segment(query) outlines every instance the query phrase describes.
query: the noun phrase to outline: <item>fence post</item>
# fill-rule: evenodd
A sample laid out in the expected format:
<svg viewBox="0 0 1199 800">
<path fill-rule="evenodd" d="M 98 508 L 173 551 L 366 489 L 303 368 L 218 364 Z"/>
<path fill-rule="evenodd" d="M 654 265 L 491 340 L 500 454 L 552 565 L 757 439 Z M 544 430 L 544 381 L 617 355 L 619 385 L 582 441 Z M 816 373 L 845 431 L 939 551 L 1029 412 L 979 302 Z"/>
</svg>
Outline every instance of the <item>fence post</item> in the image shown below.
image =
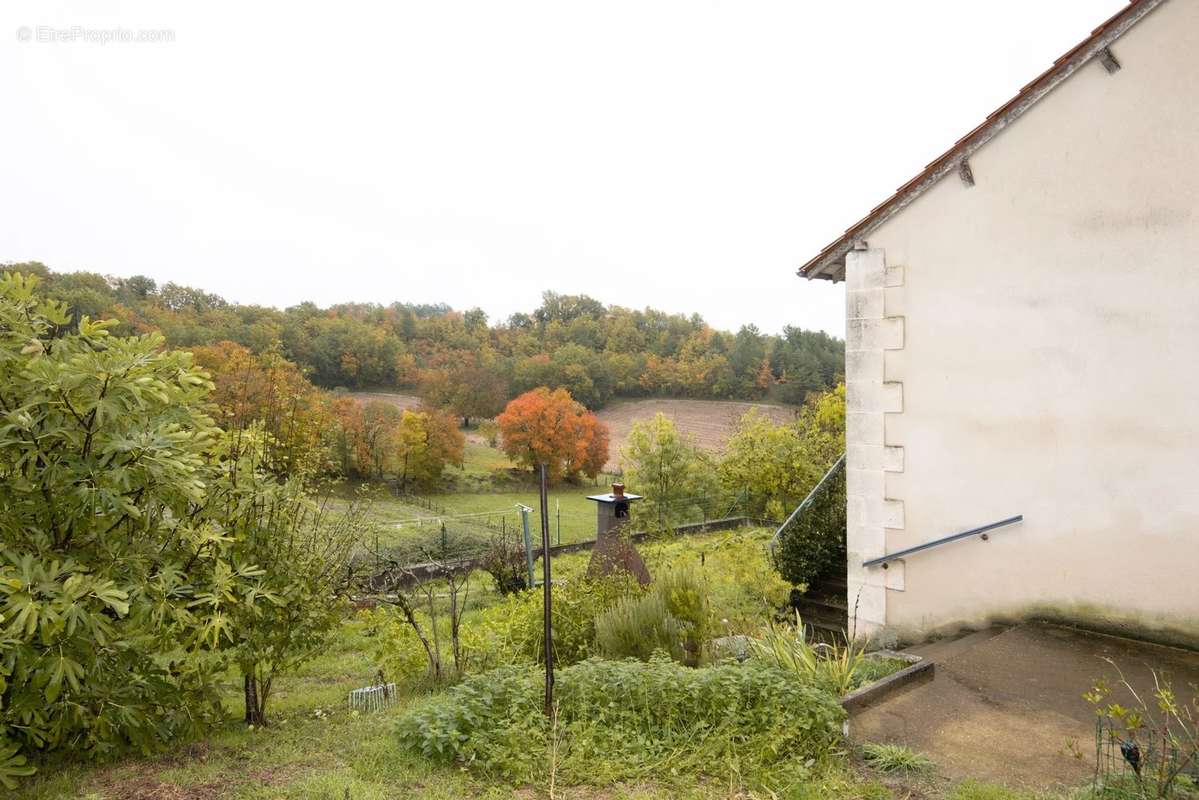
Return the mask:
<svg viewBox="0 0 1199 800">
<path fill-rule="evenodd" d="M 534 577 L 534 562 L 529 524 L 529 514 L 533 509 L 521 504 L 517 504 L 522 517 L 523 536 L 527 565 L 527 585 L 529 589 L 534 588 L 535 584 Z"/>
</svg>

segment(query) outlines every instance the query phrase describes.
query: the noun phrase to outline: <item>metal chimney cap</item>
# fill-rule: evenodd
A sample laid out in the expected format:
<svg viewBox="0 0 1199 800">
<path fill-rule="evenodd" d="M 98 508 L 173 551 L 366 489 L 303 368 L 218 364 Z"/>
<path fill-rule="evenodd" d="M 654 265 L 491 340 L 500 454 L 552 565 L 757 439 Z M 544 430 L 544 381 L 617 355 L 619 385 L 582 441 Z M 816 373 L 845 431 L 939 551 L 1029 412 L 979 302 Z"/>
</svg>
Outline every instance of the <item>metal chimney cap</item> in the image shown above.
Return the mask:
<svg viewBox="0 0 1199 800">
<path fill-rule="evenodd" d="M 622 497 L 611 493 L 589 496 L 586 499 L 602 503 L 615 503 L 619 501 L 633 501 L 643 499 L 643 496 L 629 493 L 626 492 Z"/>
</svg>

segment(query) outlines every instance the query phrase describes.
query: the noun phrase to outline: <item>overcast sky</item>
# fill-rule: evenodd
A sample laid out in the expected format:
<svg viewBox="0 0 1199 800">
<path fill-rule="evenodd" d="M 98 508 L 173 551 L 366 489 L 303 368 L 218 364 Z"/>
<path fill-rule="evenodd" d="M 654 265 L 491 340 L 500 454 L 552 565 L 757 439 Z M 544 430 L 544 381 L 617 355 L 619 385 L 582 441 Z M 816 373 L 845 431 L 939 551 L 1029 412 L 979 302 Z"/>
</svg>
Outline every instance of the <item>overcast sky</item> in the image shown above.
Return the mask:
<svg viewBox="0 0 1199 800">
<path fill-rule="evenodd" d="M 481 306 L 494 319 L 537 307 L 542 290 L 589 294 L 607 303 L 701 314 L 716 327 L 733 329 L 750 321 L 769 333 L 791 324 L 843 334 L 843 287 L 797 278 L 794 270 L 1122 6 L 1126 0 L 836 0 L 645 0 L 622 2 L 404 0 L 386 3 L 200 3 L 4 0 L 0 14 L 0 261 L 40 260 L 57 270 L 87 270 L 190 284 L 239 302 L 287 306 L 301 301 L 446 302 L 458 308 Z M 112 29 L 168 31 L 168 41 L 97 41 Z"/>
</svg>

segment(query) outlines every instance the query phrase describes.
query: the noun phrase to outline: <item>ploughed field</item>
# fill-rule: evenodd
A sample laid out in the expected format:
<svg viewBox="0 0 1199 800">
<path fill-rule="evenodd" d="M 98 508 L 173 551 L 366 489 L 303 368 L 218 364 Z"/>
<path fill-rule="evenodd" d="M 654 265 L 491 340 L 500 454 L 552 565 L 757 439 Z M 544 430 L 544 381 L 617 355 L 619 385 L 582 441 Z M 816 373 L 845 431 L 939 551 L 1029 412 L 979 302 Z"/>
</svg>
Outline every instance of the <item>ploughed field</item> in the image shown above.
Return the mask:
<svg viewBox="0 0 1199 800">
<path fill-rule="evenodd" d="M 629 400 L 617 400 L 597 412 L 597 416 L 608 425 L 611 437 L 611 459 L 607 467 L 612 470 L 618 465 L 620 451 L 635 421 L 651 419 L 658 413 L 662 413 L 673 421 L 680 432 L 694 436 L 697 445 L 706 450 L 716 453 L 722 452 L 740 419 L 749 411 L 755 409 L 761 414 L 779 423 L 794 420 L 798 407 L 750 402 L 657 398 Z"/>
<path fill-rule="evenodd" d="M 421 405 L 421 399 L 414 395 L 389 392 L 367 392 L 350 392 L 350 396 L 363 403 L 375 400 L 381 400 L 389 402 L 404 410 L 413 410 Z"/>
</svg>

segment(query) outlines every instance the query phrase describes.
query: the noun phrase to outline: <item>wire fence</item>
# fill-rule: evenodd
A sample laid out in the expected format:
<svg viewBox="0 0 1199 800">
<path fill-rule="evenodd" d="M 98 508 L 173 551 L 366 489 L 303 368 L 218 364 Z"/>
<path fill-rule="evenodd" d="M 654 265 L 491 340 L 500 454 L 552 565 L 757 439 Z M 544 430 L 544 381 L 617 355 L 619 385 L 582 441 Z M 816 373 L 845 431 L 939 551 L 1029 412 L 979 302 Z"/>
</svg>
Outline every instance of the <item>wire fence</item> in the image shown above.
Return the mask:
<svg viewBox="0 0 1199 800">
<path fill-rule="evenodd" d="M 541 524 L 539 510 L 531 507 L 526 514 L 516 505 L 487 510 L 455 513 L 427 498 L 405 495 L 404 503 L 429 513 L 387 522 L 387 541 L 378 536 L 359 560 L 361 566 L 380 572 L 387 565 L 437 564 L 439 570 L 476 565 L 498 551 L 509 551 L 514 547 L 524 550 L 526 523 L 530 547 L 540 550 Z M 630 526 L 635 533 L 649 532 L 667 536 L 701 532 L 709 526 L 754 520 L 764 524 L 773 524 L 761 516 L 766 504 L 764 498 L 743 490 L 673 498 L 667 501 L 645 500 L 635 504 Z M 596 512 L 557 507 L 551 498 L 549 513 L 551 546 L 582 550 L 596 541 L 597 519 Z"/>
</svg>

